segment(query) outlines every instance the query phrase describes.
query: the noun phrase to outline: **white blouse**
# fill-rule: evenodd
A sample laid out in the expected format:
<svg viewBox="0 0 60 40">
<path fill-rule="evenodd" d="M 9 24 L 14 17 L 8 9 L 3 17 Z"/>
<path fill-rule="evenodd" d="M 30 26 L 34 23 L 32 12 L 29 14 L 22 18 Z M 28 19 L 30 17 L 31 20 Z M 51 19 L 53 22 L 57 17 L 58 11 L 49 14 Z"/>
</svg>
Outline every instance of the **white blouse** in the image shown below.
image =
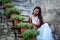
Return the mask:
<svg viewBox="0 0 60 40">
<path fill-rule="evenodd" d="M 34 17 L 32 14 L 32 23 L 34 24 L 38 24 L 40 22 L 38 16 Z"/>
</svg>

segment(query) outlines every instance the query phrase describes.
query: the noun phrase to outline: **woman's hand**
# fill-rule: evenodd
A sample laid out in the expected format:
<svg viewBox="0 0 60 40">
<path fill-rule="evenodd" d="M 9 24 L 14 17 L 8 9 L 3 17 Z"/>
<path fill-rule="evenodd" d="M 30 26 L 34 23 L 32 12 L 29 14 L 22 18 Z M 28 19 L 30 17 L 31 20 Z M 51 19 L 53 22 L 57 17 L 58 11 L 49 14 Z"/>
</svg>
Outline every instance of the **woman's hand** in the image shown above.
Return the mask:
<svg viewBox="0 0 60 40">
<path fill-rule="evenodd" d="M 37 27 L 35 26 L 32 27 L 35 29 L 37 29 Z"/>
<path fill-rule="evenodd" d="M 31 24 L 37 28 L 41 25 L 35 24 Z"/>
</svg>

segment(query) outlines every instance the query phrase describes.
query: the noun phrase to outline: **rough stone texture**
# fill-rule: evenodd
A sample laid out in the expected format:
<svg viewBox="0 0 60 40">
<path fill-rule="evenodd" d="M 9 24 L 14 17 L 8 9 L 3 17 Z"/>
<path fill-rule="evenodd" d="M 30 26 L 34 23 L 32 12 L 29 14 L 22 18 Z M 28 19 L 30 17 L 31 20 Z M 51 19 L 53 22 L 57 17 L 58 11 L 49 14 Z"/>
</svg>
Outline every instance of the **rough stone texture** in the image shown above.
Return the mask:
<svg viewBox="0 0 60 40">
<path fill-rule="evenodd" d="M 16 8 L 20 9 L 22 11 L 22 14 L 21 15 L 24 15 L 27 16 L 27 15 L 31 15 L 32 14 L 32 12 L 35 6 L 40 6 L 42 10 L 43 21 L 44 20 L 44 22 L 46 22 L 50 24 L 50 26 L 54 33 L 53 35 L 54 35 L 55 38 L 55 40 L 58 40 L 59 39 L 60 40 L 59 37 L 60 37 L 60 0 L 28 0 L 26 1 L 26 0 L 16 0 L 12 2 L 14 3 Z M 2 27 L 6 21 L 9 25 L 12 26 L 12 23 L 6 18 L 6 16 L 5 16 L 4 15 L 2 16 L 2 20 L 0 19 L 0 24 L 2 24 L 0 25 L 1 27 L 0 30 L 2 30 L 3 33 L 3 30 L 1 28 L 4 28 Z M 5 14 L 3 13 L 5 11 L 2 9 L 3 8 L 3 6 L 0 7 L 1 10 L 0 11 L 2 14 Z M 28 20 L 28 18 L 25 19 Z M 27 14 L 27 15 L 24 14 Z M 1 26 L 1 25 L 3 25 Z M 1 18 L 1 17 L 0 17 Z M 1 22 L 2 22 L 2 23 Z"/>
</svg>

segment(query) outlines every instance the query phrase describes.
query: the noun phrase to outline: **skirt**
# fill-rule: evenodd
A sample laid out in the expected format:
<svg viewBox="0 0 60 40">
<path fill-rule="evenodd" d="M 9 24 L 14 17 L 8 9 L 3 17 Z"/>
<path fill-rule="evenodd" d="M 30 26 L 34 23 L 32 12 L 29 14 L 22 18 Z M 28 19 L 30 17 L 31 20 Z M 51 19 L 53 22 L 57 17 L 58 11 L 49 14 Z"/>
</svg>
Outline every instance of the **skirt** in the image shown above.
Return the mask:
<svg viewBox="0 0 60 40">
<path fill-rule="evenodd" d="M 54 40 L 53 36 L 52 35 L 52 31 L 48 24 L 49 23 L 43 23 L 45 24 L 41 25 L 40 29 L 39 27 L 38 30 L 40 34 L 38 35 L 37 35 L 36 39 L 39 40 Z"/>
</svg>

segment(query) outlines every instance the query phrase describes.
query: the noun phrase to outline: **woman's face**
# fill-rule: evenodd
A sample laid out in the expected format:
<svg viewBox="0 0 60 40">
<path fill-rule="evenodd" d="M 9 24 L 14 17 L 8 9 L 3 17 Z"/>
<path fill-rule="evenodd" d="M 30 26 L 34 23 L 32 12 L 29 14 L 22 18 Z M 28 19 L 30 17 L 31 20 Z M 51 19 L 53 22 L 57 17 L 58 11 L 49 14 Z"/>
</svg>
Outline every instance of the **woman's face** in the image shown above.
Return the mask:
<svg viewBox="0 0 60 40">
<path fill-rule="evenodd" d="M 33 12 L 35 16 L 36 15 L 39 13 L 39 9 L 35 9 Z"/>
</svg>

